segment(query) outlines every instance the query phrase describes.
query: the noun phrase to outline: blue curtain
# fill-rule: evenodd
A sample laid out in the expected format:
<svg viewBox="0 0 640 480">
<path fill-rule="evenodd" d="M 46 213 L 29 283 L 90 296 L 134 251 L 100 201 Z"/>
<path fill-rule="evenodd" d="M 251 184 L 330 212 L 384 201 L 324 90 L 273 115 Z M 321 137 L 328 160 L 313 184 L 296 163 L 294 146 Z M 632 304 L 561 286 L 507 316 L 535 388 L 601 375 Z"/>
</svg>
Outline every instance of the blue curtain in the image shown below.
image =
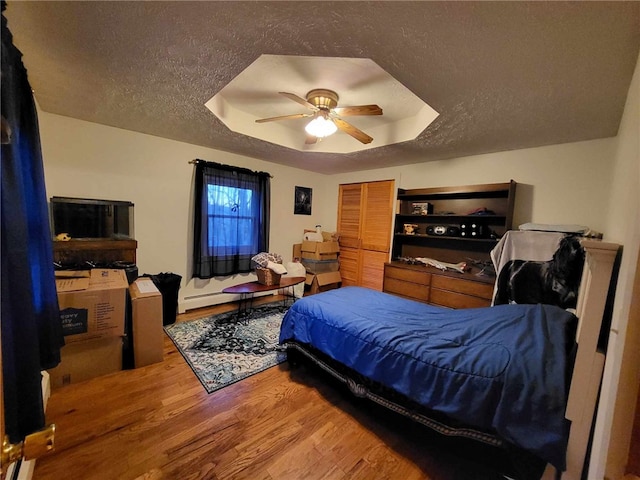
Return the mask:
<svg viewBox="0 0 640 480">
<path fill-rule="evenodd" d="M 52 246 L 36 109 L 26 71 L 22 63 L 21 53 L 15 48 L 3 14 L 1 29 L 2 44 L 1 85 L 2 140 L 1 181 L 1 312 L 2 356 L 6 429 L 11 441 L 18 442 L 26 435 L 44 427 L 44 416 L 41 387 L 41 370 L 55 367 L 60 362 L 60 349 L 64 342 L 59 316 L 52 257 Z M 3 13 L 6 6 L 2 1 Z"/>
<path fill-rule="evenodd" d="M 268 251 L 269 240 L 270 200 L 270 174 L 263 172 L 254 172 L 247 169 L 218 164 L 212 162 L 196 161 L 194 193 L 194 221 L 193 276 L 202 279 L 248 272 L 252 271 L 251 258 L 258 253 Z"/>
</svg>

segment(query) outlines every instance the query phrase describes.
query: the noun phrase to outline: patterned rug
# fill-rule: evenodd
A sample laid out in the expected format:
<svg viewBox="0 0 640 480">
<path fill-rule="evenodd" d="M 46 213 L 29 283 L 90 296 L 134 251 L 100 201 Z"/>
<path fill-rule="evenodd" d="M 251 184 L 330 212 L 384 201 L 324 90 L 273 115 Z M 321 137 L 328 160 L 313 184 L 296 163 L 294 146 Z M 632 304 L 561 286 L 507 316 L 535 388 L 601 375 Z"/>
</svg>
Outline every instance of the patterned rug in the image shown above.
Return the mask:
<svg viewBox="0 0 640 480">
<path fill-rule="evenodd" d="M 281 306 L 263 305 L 254 308 L 248 316 L 244 316 L 238 321 L 236 310 L 191 321 L 171 324 L 163 327 L 207 391 L 210 393 L 276 365 L 286 360 L 286 353 L 276 351 L 279 335 L 280 327 L 285 311 Z"/>
</svg>

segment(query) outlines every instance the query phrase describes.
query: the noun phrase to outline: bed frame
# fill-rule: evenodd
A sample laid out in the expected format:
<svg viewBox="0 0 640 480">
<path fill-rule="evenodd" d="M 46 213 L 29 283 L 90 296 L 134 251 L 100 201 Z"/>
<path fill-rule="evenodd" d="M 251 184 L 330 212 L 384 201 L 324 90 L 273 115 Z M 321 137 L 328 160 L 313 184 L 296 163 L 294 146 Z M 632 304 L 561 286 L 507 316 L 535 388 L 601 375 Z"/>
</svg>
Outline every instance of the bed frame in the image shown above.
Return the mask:
<svg viewBox="0 0 640 480">
<path fill-rule="evenodd" d="M 578 345 L 565 416 L 571 423 L 570 433 L 567 451 L 567 469 L 563 472 L 557 472 L 553 467 L 547 466 L 542 478 L 546 479 L 578 480 L 582 478 L 584 464 L 605 362 L 605 355 L 598 350 L 598 340 L 600 333 L 614 265 L 619 248 L 618 244 L 585 239 L 581 242 L 586 252 L 585 264 L 578 298 L 576 314 L 579 319 L 577 338 Z"/>
<path fill-rule="evenodd" d="M 542 480 L 581 480 L 583 467 L 593 421 L 604 365 L 605 355 L 598 350 L 598 340 L 600 333 L 615 260 L 620 245 L 583 238 L 581 243 L 585 250 L 585 266 L 578 296 L 576 314 L 579 320 L 577 332 L 577 350 L 565 416 L 571 423 L 567 452 L 567 469 L 561 473 L 548 464 L 542 476 Z M 320 354 L 296 343 L 287 343 L 287 350 L 291 353 L 290 360 L 297 354 L 301 354 L 340 381 L 346 384 L 355 396 L 368 399 L 430 428 L 444 435 L 468 438 L 496 446 L 503 446 L 505 442 L 491 433 L 468 428 L 453 426 L 412 405 L 400 401 L 358 375 L 354 375 Z"/>
</svg>

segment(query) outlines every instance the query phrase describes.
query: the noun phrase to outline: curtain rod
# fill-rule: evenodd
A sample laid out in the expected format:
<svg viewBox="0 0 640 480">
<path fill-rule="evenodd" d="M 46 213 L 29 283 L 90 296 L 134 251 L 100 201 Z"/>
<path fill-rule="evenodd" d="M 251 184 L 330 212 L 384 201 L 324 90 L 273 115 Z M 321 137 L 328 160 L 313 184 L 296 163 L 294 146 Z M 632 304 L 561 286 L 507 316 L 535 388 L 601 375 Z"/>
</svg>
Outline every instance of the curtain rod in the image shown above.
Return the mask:
<svg viewBox="0 0 640 480">
<path fill-rule="evenodd" d="M 188 160 L 188 164 L 196 165 L 200 163 L 207 164 L 214 167 L 220 167 L 226 169 L 241 171 L 254 174 L 263 174 L 267 175 L 271 178 L 275 178 L 267 172 L 263 172 L 253 171 L 247 168 L 213 162 L 208 161 L 199 159 L 194 159 L 189 161 Z"/>
</svg>

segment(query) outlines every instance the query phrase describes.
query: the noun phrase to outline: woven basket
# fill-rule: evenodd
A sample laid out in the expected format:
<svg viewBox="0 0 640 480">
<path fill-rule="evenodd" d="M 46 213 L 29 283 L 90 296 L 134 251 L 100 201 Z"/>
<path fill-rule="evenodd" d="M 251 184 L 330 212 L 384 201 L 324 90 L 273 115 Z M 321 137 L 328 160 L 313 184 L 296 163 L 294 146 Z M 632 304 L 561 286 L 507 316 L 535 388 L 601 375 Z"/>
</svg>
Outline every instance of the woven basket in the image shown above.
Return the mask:
<svg viewBox="0 0 640 480">
<path fill-rule="evenodd" d="M 278 285 L 280 282 L 281 275 L 276 273 L 269 269 L 260 267 L 256 267 L 256 272 L 258 279 L 258 283 L 269 286 L 272 285 Z"/>
</svg>

